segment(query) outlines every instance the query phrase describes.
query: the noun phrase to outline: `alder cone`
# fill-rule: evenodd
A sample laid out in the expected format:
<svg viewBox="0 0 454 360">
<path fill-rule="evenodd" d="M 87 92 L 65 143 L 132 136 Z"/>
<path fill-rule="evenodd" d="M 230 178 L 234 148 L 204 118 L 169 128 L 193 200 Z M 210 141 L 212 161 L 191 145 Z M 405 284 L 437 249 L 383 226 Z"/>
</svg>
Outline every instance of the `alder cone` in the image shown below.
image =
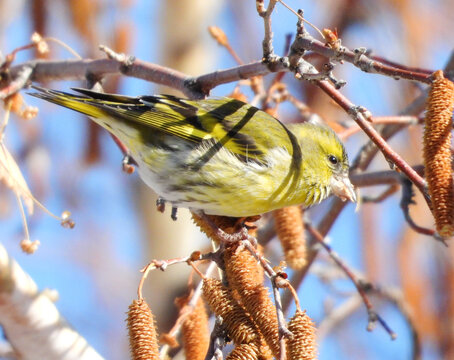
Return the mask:
<svg viewBox="0 0 454 360">
<path fill-rule="evenodd" d="M 432 202 L 432 209 L 435 220 L 437 232 L 443 237 L 449 237 L 454 235 L 454 186 L 452 174 L 451 136 L 452 125 L 452 115 L 454 104 L 454 84 L 449 80 L 444 78 L 442 71 L 437 71 L 434 75 L 434 79 L 428 97 L 426 111 L 423 150 L 425 173 Z"/>
</svg>

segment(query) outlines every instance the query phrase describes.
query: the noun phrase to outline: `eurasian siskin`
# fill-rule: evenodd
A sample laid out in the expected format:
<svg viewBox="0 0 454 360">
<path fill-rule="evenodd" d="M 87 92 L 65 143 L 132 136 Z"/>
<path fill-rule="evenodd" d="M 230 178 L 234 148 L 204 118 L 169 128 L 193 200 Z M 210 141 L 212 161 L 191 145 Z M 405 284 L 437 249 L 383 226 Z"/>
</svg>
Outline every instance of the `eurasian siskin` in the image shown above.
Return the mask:
<svg viewBox="0 0 454 360">
<path fill-rule="evenodd" d="M 333 193 L 343 199 L 356 200 L 354 190 L 348 176 L 349 164 L 344 146 L 332 130 L 324 126 L 308 123 L 285 125 L 273 117 L 255 107 L 235 99 L 223 98 L 200 100 L 187 100 L 167 95 L 131 97 L 96 92 L 83 89 L 75 89 L 80 95 L 34 87 L 39 92 L 32 95 L 85 114 L 120 139 L 128 148 L 132 157 L 137 164 L 140 176 L 156 193 L 176 207 L 184 207 L 210 214 L 237 217 L 244 217 L 265 213 L 275 209 L 297 204 L 312 205 L 323 200 Z"/>
</svg>

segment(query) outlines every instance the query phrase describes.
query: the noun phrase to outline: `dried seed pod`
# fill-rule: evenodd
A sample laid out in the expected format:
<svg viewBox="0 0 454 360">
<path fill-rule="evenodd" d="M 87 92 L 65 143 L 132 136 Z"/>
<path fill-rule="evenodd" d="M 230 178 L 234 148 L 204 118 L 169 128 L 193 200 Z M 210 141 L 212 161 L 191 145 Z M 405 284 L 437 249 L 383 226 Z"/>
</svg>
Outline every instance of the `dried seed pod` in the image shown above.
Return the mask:
<svg viewBox="0 0 454 360">
<path fill-rule="evenodd" d="M 432 209 L 435 220 L 437 232 L 443 237 L 449 237 L 454 235 L 454 188 L 452 172 L 451 138 L 452 120 L 452 116 L 454 104 L 454 84 L 449 80 L 444 78 L 442 71 L 438 71 L 433 74 L 434 80 L 428 95 L 425 123 L 423 156 L 424 154 L 425 174 L 427 180 L 429 193 L 432 200 Z"/>
<path fill-rule="evenodd" d="M 243 344 L 250 343 L 257 340 L 258 336 L 258 330 L 244 309 L 234 298 L 232 294 L 232 291 L 223 285 L 220 280 L 209 278 L 203 279 L 203 296 L 213 313 L 221 317 L 228 334 L 235 344 Z"/>
<path fill-rule="evenodd" d="M 39 247 L 40 243 L 40 241 L 38 240 L 31 241 L 29 238 L 25 238 L 27 239 L 23 239 L 20 243 L 20 246 L 23 252 L 30 255 L 31 254 L 35 253 Z"/>
<path fill-rule="evenodd" d="M 32 35 L 31 39 L 32 43 L 34 43 L 35 44 L 38 55 L 43 55 L 48 53 L 49 51 L 49 47 L 46 41 L 38 32 L 34 32 Z"/>
<path fill-rule="evenodd" d="M 248 250 L 240 247 L 236 244 L 226 247 L 224 256 L 227 278 L 231 286 L 239 293 L 243 305 L 254 321 L 274 355 L 279 358 L 280 351 L 278 329 L 278 324 L 276 311 L 267 289 L 262 284 L 263 278 L 258 276 L 259 273 L 257 261 Z"/>
<path fill-rule="evenodd" d="M 281 243 L 287 264 L 293 269 L 297 270 L 303 268 L 307 262 L 306 255 L 307 251 L 302 218 L 302 208 L 299 206 L 292 206 L 276 210 L 272 213 L 275 221 L 275 227 L 277 235 Z"/>
<path fill-rule="evenodd" d="M 256 286 L 254 290 L 242 291 L 239 290 L 244 306 L 250 314 L 271 350 L 276 359 L 280 357 L 280 349 L 277 317 L 275 308 L 267 288 L 260 284 Z"/>
<path fill-rule="evenodd" d="M 292 332 L 293 336 L 287 340 L 287 356 L 288 360 L 313 360 L 317 358 L 317 351 L 315 339 L 315 333 L 316 329 L 310 317 L 306 313 L 305 311 L 297 310 L 288 325 L 288 330 Z"/>
<path fill-rule="evenodd" d="M 208 323 L 208 318 L 203 300 L 199 298 L 195 307 L 184 319 L 182 325 L 182 334 L 183 346 L 187 360 L 204 360 L 209 346 L 210 333 Z"/>
<path fill-rule="evenodd" d="M 226 360 L 257 360 L 259 357 L 259 351 L 258 346 L 254 343 L 250 343 L 246 344 L 240 344 L 235 347 L 226 358 Z"/>
<path fill-rule="evenodd" d="M 129 340 L 130 344 L 131 358 L 135 360 L 159 360 L 159 352 L 156 328 L 153 315 L 147 304 L 143 299 L 133 301 L 129 308 L 127 320 L 127 324 L 129 332 Z"/>
<path fill-rule="evenodd" d="M 238 284 L 240 288 L 244 289 L 249 287 L 254 289 L 256 285 L 261 285 L 264 280 L 263 269 L 255 257 L 246 249 L 240 246 L 237 243 L 226 246 L 224 254 L 224 261 L 226 265 L 226 269 L 231 275 L 227 274 L 233 288 Z M 258 250 L 260 253 L 260 248 Z"/>
</svg>

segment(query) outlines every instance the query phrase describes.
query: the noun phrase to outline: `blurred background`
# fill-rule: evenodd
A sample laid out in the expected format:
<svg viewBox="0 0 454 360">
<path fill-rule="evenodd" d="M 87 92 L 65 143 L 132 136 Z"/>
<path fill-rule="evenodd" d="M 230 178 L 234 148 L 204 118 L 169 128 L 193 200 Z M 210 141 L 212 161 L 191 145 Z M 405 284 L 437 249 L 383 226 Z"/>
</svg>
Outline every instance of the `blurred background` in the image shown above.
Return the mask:
<svg viewBox="0 0 454 360">
<path fill-rule="evenodd" d="M 208 249 L 209 241 L 195 229 L 186 210 L 180 210 L 177 222 L 156 211 L 154 194 L 142 184 L 137 174 L 128 175 L 121 171 L 122 154 L 109 136 L 78 114 L 24 95 L 27 104 L 39 107 L 39 116 L 29 121 L 13 117 L 6 130 L 4 142 L 18 162 L 35 197 L 54 213 L 70 210 L 77 226 L 70 231 L 38 209 L 28 220 L 32 240 L 39 239 L 42 245 L 34 255 L 25 255 L 18 246 L 24 235 L 19 211 L 14 195 L 6 188 L 0 185 L 0 239 L 9 252 L 42 288 L 56 289 L 59 294 L 57 306 L 61 313 L 94 348 L 107 359 L 124 359 L 129 357 L 125 313 L 136 293 L 141 268 L 151 260 L 185 256 L 197 249 Z M 104 44 L 119 52 L 195 75 L 235 66 L 235 60 L 210 37 L 206 27 L 214 24 L 225 31 L 232 46 L 246 64 L 262 58 L 263 23 L 256 13 L 254 1 L 233 0 L 229 1 L 178 0 L 154 1 L 124 0 L 0 0 L 0 50 L 4 55 L 29 42 L 33 31 L 63 41 L 85 58 L 104 57 L 97 45 Z M 401 290 L 423 345 L 423 359 L 454 359 L 454 274 L 452 249 L 409 229 L 399 208 L 400 191 L 379 204 L 364 204 L 357 212 L 351 203 L 344 210 L 329 234 L 332 247 L 352 267 L 378 286 Z M 436 70 L 445 66 L 453 46 L 454 3 L 450 1 L 397 0 L 377 1 L 366 0 L 304 1 L 287 0 L 289 6 L 303 9 L 305 17 L 320 28 L 337 29 L 343 44 L 351 49 L 362 46 L 372 49 L 375 54 L 406 65 Z M 393 342 L 380 326 L 372 332 L 366 332 L 367 315 L 362 303 L 321 337 L 319 345 L 320 359 L 412 359 L 412 332 L 400 310 L 390 303 L 373 298 L 376 309 L 398 336 Z M 335 76 L 348 81 L 342 91 L 353 103 L 364 106 L 376 116 L 397 115 L 421 93 L 421 84 L 363 73 L 347 62 L 335 68 Z M 352 299 L 356 292 L 352 282 L 325 275 L 337 269 L 322 251 L 299 291 L 302 306 L 317 324 Z M 185 291 L 189 272 L 186 265 L 176 265 L 163 272 L 153 272 L 145 284 L 146 298 L 157 318 L 160 331 L 168 331 L 177 313 L 173 298 Z M 348 117 L 312 85 L 298 82 L 287 74 L 284 79 L 291 93 L 326 121 L 348 123 Z M 421 164 L 422 126 L 410 126 L 391 139 L 390 144 L 411 165 Z M 105 80 L 105 91 L 133 95 L 176 92 L 144 81 L 125 77 L 110 77 Z M 272 17 L 275 53 L 283 55 L 286 35 L 295 33 L 296 17 L 279 3 Z M 416 223 L 433 229 L 433 220 L 423 200 L 417 195 L 410 211 Z M 359 132 L 345 143 L 352 160 L 367 139 Z M 277 115 L 283 121 L 298 121 L 299 112 L 289 104 L 282 104 Z M 73 56 L 61 46 L 50 43 L 49 59 L 67 59 Z M 272 240 L 266 254 L 276 266 L 283 257 L 279 244 Z M 42 86 L 65 90 L 85 83 L 76 81 L 47 83 Z M 232 93 L 236 83 L 215 88 L 210 95 L 223 96 Z M 368 170 L 385 170 L 390 168 L 379 154 Z M 320 218 L 329 206 L 329 201 L 310 210 L 310 217 Z M 15 64 L 38 57 L 32 50 L 18 53 Z M 362 189 L 362 195 L 378 196 L 384 187 Z M 252 92 L 244 85 L 241 90 L 252 100 Z"/>
</svg>

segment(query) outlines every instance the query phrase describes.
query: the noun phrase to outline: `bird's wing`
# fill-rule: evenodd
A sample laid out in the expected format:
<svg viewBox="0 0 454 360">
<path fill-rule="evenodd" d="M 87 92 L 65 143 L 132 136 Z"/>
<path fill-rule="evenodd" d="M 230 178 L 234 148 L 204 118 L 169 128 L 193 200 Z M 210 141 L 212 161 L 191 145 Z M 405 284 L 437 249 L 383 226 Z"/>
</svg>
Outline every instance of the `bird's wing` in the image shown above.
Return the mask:
<svg viewBox="0 0 454 360">
<path fill-rule="evenodd" d="M 250 105 L 235 99 L 223 98 L 192 101 L 168 95 L 154 96 L 128 97 L 120 95 L 101 93 L 84 89 L 74 89 L 85 96 L 70 94 L 58 91 L 35 87 L 40 93 L 31 94 L 58 104 L 86 114 L 93 117 L 99 117 L 114 116 L 128 122 L 140 124 L 195 143 L 208 142 L 218 147 L 223 147 L 242 158 L 259 162 L 264 162 L 267 151 L 271 148 L 279 147 L 284 148 L 295 157 L 301 157 L 301 151 L 295 136 L 280 122 L 268 114 Z"/>
</svg>

